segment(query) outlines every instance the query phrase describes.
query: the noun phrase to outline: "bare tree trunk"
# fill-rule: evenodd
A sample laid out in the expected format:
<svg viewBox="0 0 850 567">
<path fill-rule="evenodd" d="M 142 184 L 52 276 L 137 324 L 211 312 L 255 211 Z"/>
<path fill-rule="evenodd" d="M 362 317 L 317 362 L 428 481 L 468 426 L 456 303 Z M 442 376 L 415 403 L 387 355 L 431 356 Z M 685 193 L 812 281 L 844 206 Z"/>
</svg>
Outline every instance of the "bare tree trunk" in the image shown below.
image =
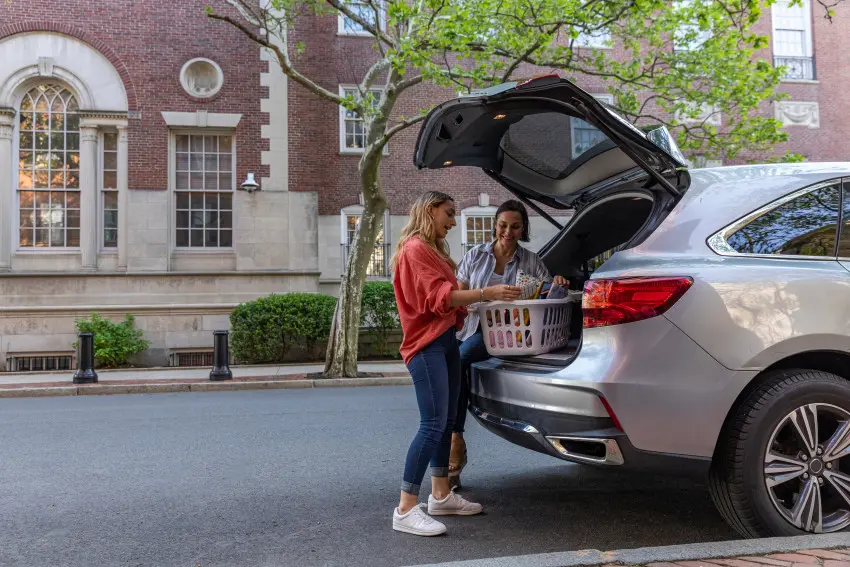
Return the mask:
<svg viewBox="0 0 850 567">
<path fill-rule="evenodd" d="M 377 157 L 367 152 L 361 161 L 360 168 L 361 185 L 364 196 L 364 209 L 341 283 L 339 294 L 328 342 L 324 377 L 357 377 L 358 342 L 360 327 L 362 293 L 367 271 L 375 245 L 387 204 L 378 180 L 381 150 L 377 150 Z M 390 227 L 384 227 L 386 235 Z"/>
</svg>

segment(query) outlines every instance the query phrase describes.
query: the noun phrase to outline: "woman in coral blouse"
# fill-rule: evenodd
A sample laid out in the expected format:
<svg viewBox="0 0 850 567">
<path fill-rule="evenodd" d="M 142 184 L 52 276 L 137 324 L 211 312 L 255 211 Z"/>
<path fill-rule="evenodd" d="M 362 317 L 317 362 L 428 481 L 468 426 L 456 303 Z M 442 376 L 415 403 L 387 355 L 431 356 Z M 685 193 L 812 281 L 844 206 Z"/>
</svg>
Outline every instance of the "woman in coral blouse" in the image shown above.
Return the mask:
<svg viewBox="0 0 850 567">
<path fill-rule="evenodd" d="M 512 301 L 518 298 L 520 290 L 517 286 L 497 285 L 476 289 L 460 290 L 455 276 L 456 264 L 450 257 L 445 239 L 448 232 L 455 224 L 455 204 L 451 196 L 432 190 L 420 196 L 412 206 L 409 222 L 403 229 L 392 263 L 394 290 L 404 337 L 399 350 L 412 376 L 420 414 L 420 426 L 407 452 L 399 505 L 393 512 L 393 529 L 421 536 L 432 536 L 445 533 L 446 526 L 430 517 L 440 515 L 473 515 L 482 512 L 482 506 L 464 499 L 449 488 L 448 465 L 453 423 L 456 416 L 461 380 L 459 351 L 455 333 L 463 327 L 467 305 L 490 300 Z M 419 489 L 429 463 L 432 467 L 431 490 L 426 513 L 418 502 Z"/>
</svg>

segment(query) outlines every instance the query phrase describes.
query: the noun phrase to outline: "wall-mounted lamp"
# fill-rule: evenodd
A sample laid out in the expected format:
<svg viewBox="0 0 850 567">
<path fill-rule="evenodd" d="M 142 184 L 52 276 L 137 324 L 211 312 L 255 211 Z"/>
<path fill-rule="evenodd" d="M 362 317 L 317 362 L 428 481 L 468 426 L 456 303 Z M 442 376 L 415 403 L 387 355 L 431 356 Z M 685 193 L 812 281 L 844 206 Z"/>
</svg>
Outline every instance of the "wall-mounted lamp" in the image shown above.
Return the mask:
<svg viewBox="0 0 850 567">
<path fill-rule="evenodd" d="M 259 190 L 260 186 L 255 180 L 254 173 L 247 173 L 247 177 L 245 181 L 241 184 L 241 188 L 249 193 Z"/>
</svg>

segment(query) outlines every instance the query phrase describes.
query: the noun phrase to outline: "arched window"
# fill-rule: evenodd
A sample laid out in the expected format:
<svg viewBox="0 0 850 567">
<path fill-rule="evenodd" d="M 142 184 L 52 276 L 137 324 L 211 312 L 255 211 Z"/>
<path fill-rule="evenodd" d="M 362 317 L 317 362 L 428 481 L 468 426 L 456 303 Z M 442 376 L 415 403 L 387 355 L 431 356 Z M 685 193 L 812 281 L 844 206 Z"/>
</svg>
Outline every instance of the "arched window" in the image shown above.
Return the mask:
<svg viewBox="0 0 850 567">
<path fill-rule="evenodd" d="M 79 186 L 80 142 L 78 104 L 73 94 L 61 85 L 43 84 L 30 89 L 24 96 L 20 105 L 18 141 L 19 161 L 17 189 L 19 206 L 19 248 L 75 248 L 80 246 L 80 190 Z"/>
</svg>

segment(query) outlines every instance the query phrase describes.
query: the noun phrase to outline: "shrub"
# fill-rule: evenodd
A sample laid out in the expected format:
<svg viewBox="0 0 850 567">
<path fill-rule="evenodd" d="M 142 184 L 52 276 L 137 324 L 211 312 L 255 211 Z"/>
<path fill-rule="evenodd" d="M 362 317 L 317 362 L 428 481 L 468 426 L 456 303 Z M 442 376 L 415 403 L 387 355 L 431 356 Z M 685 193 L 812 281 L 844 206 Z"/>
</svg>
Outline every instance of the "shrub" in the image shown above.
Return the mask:
<svg viewBox="0 0 850 567">
<path fill-rule="evenodd" d="M 363 290 L 362 303 L 362 312 L 361 325 L 369 329 L 370 332 L 375 338 L 377 352 L 387 355 L 387 344 L 389 332 L 400 327 L 400 323 L 392 283 L 376 281 L 366 283 Z"/>
<path fill-rule="evenodd" d="M 272 295 L 241 304 L 231 313 L 231 344 L 234 358 L 244 363 L 271 363 L 283 361 L 290 348 L 299 345 L 304 346 L 309 354 L 313 354 L 317 342 L 328 338 L 337 299 L 331 295 L 308 293 L 290 293 L 282 295 Z"/>
<path fill-rule="evenodd" d="M 144 338 L 142 331 L 134 327 L 135 320 L 132 314 L 126 314 L 124 319 L 120 324 L 104 318 L 93 312 L 89 319 L 76 319 L 75 324 L 78 333 L 89 332 L 94 333 L 94 341 L 95 361 L 97 366 L 108 367 L 116 367 L 126 365 L 130 356 L 143 352 L 148 348 L 150 342 Z M 78 348 L 78 342 L 74 342 L 73 347 Z"/>
</svg>

